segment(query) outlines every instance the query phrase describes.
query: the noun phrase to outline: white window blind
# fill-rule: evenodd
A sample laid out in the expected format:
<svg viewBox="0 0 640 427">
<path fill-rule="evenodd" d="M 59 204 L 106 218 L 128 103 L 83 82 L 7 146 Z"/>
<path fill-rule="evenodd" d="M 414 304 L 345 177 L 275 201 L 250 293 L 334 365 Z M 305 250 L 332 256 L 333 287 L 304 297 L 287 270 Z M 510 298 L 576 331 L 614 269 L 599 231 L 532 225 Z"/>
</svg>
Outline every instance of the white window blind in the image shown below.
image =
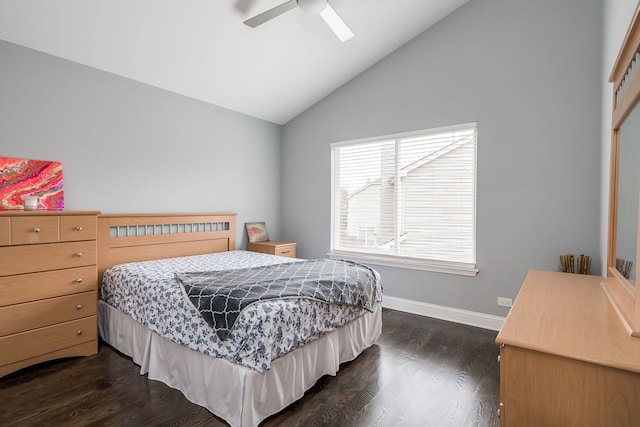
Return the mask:
<svg viewBox="0 0 640 427">
<path fill-rule="evenodd" d="M 332 144 L 332 228 L 331 255 L 337 257 L 370 260 L 388 264 L 475 275 L 476 271 L 475 219 L 476 189 L 476 155 L 477 123 L 461 125 L 370 139 Z"/>
</svg>

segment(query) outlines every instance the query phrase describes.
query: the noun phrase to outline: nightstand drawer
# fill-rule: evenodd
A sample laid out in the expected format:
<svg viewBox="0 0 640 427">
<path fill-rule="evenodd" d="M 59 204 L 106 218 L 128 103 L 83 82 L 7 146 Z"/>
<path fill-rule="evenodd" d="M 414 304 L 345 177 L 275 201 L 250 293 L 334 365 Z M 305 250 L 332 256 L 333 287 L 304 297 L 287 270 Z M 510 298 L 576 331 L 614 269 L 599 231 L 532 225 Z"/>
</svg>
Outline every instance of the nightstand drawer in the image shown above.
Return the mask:
<svg viewBox="0 0 640 427">
<path fill-rule="evenodd" d="M 86 216 L 82 216 L 64 216 L 60 217 L 60 241 L 71 241 L 94 240 L 96 239 L 97 231 L 97 219 L 95 215 Z"/>
<path fill-rule="evenodd" d="M 20 304 L 13 305 L 0 308 L 0 336 L 4 336 L 34 329 L 58 323 L 95 315 L 97 310 L 96 302 L 97 300 L 97 290 L 88 292 Z"/>
<path fill-rule="evenodd" d="M 28 359 L 86 342 L 97 340 L 97 320 L 96 316 L 88 317 L 59 324 L 16 334 L 6 336 L 0 338 L 0 346 L 3 350 L 0 354 L 0 366 L 7 365 L 24 359 Z"/>
<path fill-rule="evenodd" d="M 275 241 L 266 241 L 260 242 L 248 243 L 248 250 L 250 251 L 263 253 L 287 257 L 292 257 L 292 258 L 296 256 L 296 243 L 291 242 Z"/>
<path fill-rule="evenodd" d="M 292 258 L 296 256 L 296 246 L 297 245 L 293 244 L 292 245 L 280 246 L 275 248 L 274 253 L 275 255 L 287 257 L 292 257 Z"/>
<path fill-rule="evenodd" d="M 32 245 L 0 247 L 0 275 L 12 275 L 92 265 L 96 265 L 96 241 L 59 243 L 30 246 Z"/>
<path fill-rule="evenodd" d="M 58 216 L 26 216 L 24 217 L 13 217 L 11 220 L 11 244 L 16 245 L 50 243 L 59 242 Z"/>
<path fill-rule="evenodd" d="M 4 306 L 82 292 L 93 290 L 97 289 L 97 270 L 96 266 L 88 266 L 76 268 L 35 273 L 20 275 L 0 277 L 0 306 Z"/>
</svg>

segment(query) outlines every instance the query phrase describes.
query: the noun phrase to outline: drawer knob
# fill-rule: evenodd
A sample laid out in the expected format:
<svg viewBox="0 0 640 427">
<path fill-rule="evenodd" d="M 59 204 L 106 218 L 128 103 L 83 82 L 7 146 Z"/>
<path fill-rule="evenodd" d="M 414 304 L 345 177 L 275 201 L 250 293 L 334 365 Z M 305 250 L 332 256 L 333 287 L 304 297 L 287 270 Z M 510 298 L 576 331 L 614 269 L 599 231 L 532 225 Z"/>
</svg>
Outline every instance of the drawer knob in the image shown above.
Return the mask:
<svg viewBox="0 0 640 427">
<path fill-rule="evenodd" d="M 82 226 L 77 226 L 75 229 L 78 231 L 82 231 L 83 230 Z"/>
<path fill-rule="evenodd" d="M 33 230 L 34 233 L 38 233 L 42 230 L 38 227 L 35 227 Z"/>
<path fill-rule="evenodd" d="M 81 330 L 79 330 L 75 333 L 79 336 L 82 335 L 83 331 Z"/>
<path fill-rule="evenodd" d="M 497 357 L 497 362 L 499 366 L 500 364 L 501 358 L 499 354 Z"/>
<path fill-rule="evenodd" d="M 76 307 L 77 310 L 81 310 L 82 308 L 82 304 L 77 304 Z"/>
<path fill-rule="evenodd" d="M 77 252 L 76 255 L 78 257 L 82 257 L 83 255 L 83 253 L 81 252 Z"/>
<path fill-rule="evenodd" d="M 83 279 L 82 278 L 78 278 L 77 280 L 76 278 L 76 283 L 82 283 L 83 281 Z"/>
</svg>

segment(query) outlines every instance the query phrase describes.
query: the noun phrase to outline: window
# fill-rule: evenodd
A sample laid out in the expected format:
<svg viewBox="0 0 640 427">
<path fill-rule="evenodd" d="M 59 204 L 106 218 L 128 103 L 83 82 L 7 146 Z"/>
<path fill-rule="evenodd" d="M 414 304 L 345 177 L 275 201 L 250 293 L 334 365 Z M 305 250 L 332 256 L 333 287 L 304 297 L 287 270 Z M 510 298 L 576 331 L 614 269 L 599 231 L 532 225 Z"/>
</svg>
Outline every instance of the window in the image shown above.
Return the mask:
<svg viewBox="0 0 640 427">
<path fill-rule="evenodd" d="M 477 123 L 461 125 L 369 139 L 332 144 L 332 196 L 331 257 L 375 262 L 385 265 L 401 266 L 461 274 L 473 275 L 477 274 L 475 240 L 476 149 Z"/>
</svg>

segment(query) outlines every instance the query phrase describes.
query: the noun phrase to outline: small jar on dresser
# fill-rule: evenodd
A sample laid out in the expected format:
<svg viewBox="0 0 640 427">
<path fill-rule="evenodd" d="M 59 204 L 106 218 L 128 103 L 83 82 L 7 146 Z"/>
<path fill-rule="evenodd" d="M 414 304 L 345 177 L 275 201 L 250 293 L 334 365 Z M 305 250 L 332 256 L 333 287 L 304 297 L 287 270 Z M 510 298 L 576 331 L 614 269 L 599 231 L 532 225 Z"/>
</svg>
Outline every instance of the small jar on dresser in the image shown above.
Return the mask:
<svg viewBox="0 0 640 427">
<path fill-rule="evenodd" d="M 96 235 L 98 211 L 31 210 L 0 210 L 0 349 L 0 377 L 30 365 L 58 358 L 89 355 L 97 352 L 97 254 Z"/>
<path fill-rule="evenodd" d="M 264 241 L 262 242 L 248 243 L 248 250 L 250 251 L 263 253 L 281 256 L 295 258 L 296 256 L 296 243 L 291 242 L 275 241 Z"/>
</svg>

